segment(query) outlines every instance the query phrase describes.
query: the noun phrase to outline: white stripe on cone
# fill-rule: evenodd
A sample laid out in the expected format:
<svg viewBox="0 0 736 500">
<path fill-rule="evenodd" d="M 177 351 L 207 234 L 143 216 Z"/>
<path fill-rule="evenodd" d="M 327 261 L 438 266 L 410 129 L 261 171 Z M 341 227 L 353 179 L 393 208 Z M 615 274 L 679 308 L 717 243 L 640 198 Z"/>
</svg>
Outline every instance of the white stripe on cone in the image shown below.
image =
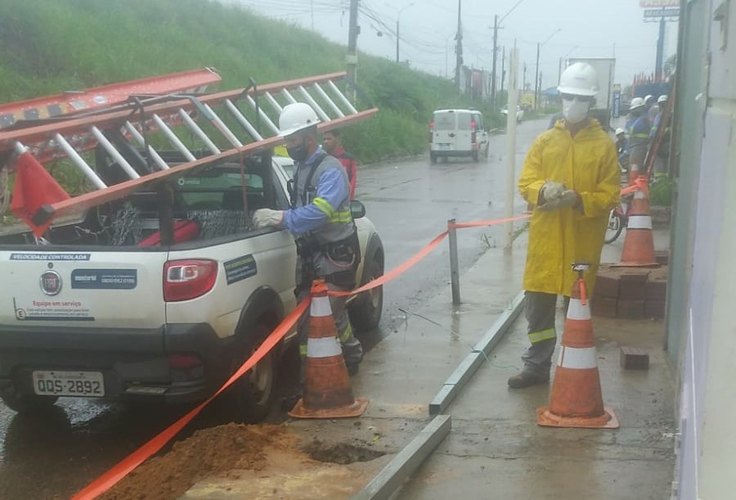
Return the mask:
<svg viewBox="0 0 736 500">
<path fill-rule="evenodd" d="M 311 302 L 310 311 L 310 315 L 313 317 L 324 317 L 333 315 L 330 306 L 329 297 L 325 296 L 319 297 L 313 297 Z"/>
<path fill-rule="evenodd" d="M 651 216 L 647 215 L 630 215 L 627 226 L 628 229 L 652 229 L 652 223 Z"/>
<path fill-rule="evenodd" d="M 561 367 L 573 369 L 591 369 L 597 367 L 596 358 L 596 352 L 595 347 L 585 348 L 577 348 L 561 346 L 560 357 L 559 355 L 558 366 Z"/>
<path fill-rule="evenodd" d="M 567 315 L 567 319 L 580 320 L 590 320 L 591 316 L 589 302 L 586 302 L 586 305 L 583 305 L 580 299 L 571 298 L 569 303 Z"/>
<path fill-rule="evenodd" d="M 637 190 L 634 195 L 634 199 L 640 199 L 638 200 L 644 199 L 646 198 L 644 192 L 640 190 Z"/>
<path fill-rule="evenodd" d="M 342 354 L 341 347 L 336 337 L 323 337 L 325 338 L 308 339 L 307 346 L 307 357 L 314 358 L 322 358 L 340 355 Z"/>
</svg>

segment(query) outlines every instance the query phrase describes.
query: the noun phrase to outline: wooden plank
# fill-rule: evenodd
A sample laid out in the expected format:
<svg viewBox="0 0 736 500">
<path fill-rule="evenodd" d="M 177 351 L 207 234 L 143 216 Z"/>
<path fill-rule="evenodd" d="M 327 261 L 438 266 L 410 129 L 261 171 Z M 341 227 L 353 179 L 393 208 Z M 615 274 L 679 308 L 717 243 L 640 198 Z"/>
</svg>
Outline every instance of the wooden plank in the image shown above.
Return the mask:
<svg viewBox="0 0 736 500">
<path fill-rule="evenodd" d="M 445 384 L 430 403 L 429 406 L 429 412 L 430 416 L 438 415 L 443 412 L 454 398 L 456 394 L 454 393 L 459 389 L 453 384 L 449 385 Z"/>
<path fill-rule="evenodd" d="M 365 487 L 352 498 L 356 500 L 380 500 L 389 499 L 415 471 L 451 431 L 451 415 L 441 415 L 436 417 L 373 478 Z"/>
</svg>

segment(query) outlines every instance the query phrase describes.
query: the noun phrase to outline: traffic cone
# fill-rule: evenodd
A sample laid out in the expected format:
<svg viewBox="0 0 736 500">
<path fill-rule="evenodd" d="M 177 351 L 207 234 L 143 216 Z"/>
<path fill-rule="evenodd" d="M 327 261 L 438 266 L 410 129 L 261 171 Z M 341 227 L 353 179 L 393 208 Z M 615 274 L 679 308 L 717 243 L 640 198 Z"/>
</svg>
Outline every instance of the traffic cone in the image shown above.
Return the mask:
<svg viewBox="0 0 736 500">
<path fill-rule="evenodd" d="M 611 409 L 603 405 L 599 374 L 596 358 L 595 340 L 593 332 L 589 302 L 586 297 L 583 273 L 589 266 L 582 264 L 577 264 L 572 268 L 579 273 L 579 277 L 573 287 L 565 323 L 564 332 L 561 341 L 561 349 L 551 392 L 549 406 L 537 409 L 537 422 L 539 426 L 590 428 L 619 428 L 619 422 Z"/>
<path fill-rule="evenodd" d="M 659 265 L 656 261 L 654 249 L 651 218 L 648 200 L 648 185 L 645 177 L 639 177 L 636 182 L 640 187 L 634 194 L 628 214 L 627 229 L 620 263 L 613 264 L 614 267 L 655 267 Z"/>
<path fill-rule="evenodd" d="M 629 163 L 628 181 L 628 185 L 630 186 L 635 184 L 637 180 L 640 175 L 640 167 L 638 163 Z"/>
<path fill-rule="evenodd" d="M 340 343 L 337 337 L 337 333 L 328 295 L 328 289 L 324 280 L 314 280 L 311 292 L 312 296 L 308 329 L 307 352 L 305 360 L 305 380 L 303 396 L 288 414 L 296 418 L 338 418 L 357 417 L 363 414 L 368 404 L 368 400 L 364 398 L 354 398 L 348 373 L 343 357 Z"/>
</svg>

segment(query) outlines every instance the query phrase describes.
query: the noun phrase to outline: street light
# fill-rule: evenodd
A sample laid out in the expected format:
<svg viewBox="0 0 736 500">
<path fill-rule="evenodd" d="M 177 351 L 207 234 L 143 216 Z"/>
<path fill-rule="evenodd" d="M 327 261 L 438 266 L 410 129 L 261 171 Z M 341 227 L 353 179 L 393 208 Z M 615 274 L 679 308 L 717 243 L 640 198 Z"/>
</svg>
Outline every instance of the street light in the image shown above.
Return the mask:
<svg viewBox="0 0 736 500">
<path fill-rule="evenodd" d="M 399 10 L 397 14 L 396 27 L 396 63 L 399 63 L 400 60 L 399 55 L 400 27 L 400 17 L 402 12 L 409 7 L 413 6 L 414 4 L 413 2 L 406 5 Z"/>
<path fill-rule="evenodd" d="M 557 28 L 554 32 L 550 34 L 545 41 L 537 44 L 536 64 L 535 77 L 535 109 L 538 109 L 538 104 L 540 89 L 539 68 L 540 51 L 541 47 L 545 45 L 554 35 L 561 31 L 561 28 Z"/>
</svg>

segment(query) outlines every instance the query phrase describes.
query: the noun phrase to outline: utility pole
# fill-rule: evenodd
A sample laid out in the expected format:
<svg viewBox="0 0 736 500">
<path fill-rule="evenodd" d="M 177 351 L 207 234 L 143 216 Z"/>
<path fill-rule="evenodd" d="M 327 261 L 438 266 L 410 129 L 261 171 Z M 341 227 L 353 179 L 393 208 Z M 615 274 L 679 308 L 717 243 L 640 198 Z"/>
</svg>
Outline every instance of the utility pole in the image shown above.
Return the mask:
<svg viewBox="0 0 736 500">
<path fill-rule="evenodd" d="M 348 95 L 354 104 L 356 97 L 357 73 L 357 39 L 359 32 L 359 27 L 357 23 L 358 11 L 358 4 L 359 0 L 351 0 L 350 4 L 349 19 L 349 31 L 348 50 L 346 58 L 347 72 L 347 80 L 349 87 L 347 90 Z"/>
<path fill-rule="evenodd" d="M 538 94 L 539 74 L 539 70 L 540 48 L 540 42 L 537 43 L 536 60 L 535 78 L 534 97 L 534 108 L 538 110 Z"/>
<path fill-rule="evenodd" d="M 498 17 L 498 15 L 494 15 L 493 40 L 492 68 L 491 95 L 491 109 L 494 110 L 496 109 L 496 72 L 497 50 Z"/>
<path fill-rule="evenodd" d="M 658 82 L 661 80 L 663 64 L 664 39 L 665 37 L 665 18 L 663 15 L 660 19 L 659 34 L 657 45 L 656 59 L 655 66 L 655 81 Z"/>
<path fill-rule="evenodd" d="M 516 110 L 518 102 L 518 59 L 519 53 L 515 43 L 513 48 L 510 50 L 509 61 L 510 65 L 509 72 L 508 98 L 507 105 L 507 147 L 506 162 L 507 166 L 506 171 L 505 217 L 510 219 L 513 215 L 513 205 L 515 189 L 514 182 L 515 178 L 516 144 Z M 513 237 L 513 223 L 507 222 L 505 225 L 505 239 L 504 250 L 509 253 L 512 251 Z"/>
<path fill-rule="evenodd" d="M 400 57 L 399 52 L 400 29 L 400 24 L 398 16 L 397 15 L 396 28 L 396 61 L 394 61 L 398 64 L 400 62 L 399 57 Z"/>
<path fill-rule="evenodd" d="M 500 83 L 500 91 L 503 92 L 504 90 L 504 82 L 506 75 L 505 63 L 506 59 L 506 54 L 505 47 L 503 46 L 501 47 L 502 53 L 502 67 Z"/>
<path fill-rule="evenodd" d="M 459 92 L 461 83 L 460 78 L 461 68 L 463 63 L 462 50 L 462 37 L 461 14 L 461 1 L 463 0 L 458 0 L 458 18 L 457 22 L 456 45 L 456 61 L 455 80 L 455 84 Z"/>
<path fill-rule="evenodd" d="M 522 91 L 522 95 L 526 92 L 527 80 L 526 81 L 527 75 L 527 66 L 525 62 L 523 65 L 523 78 Z"/>
</svg>

